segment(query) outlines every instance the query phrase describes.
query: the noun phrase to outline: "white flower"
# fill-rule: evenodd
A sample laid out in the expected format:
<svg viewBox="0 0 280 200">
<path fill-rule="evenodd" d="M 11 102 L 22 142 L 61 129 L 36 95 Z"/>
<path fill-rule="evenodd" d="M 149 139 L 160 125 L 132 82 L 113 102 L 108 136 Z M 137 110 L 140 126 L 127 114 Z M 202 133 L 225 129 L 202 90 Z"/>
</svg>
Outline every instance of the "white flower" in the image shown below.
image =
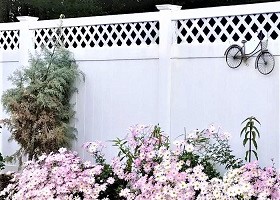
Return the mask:
<svg viewBox="0 0 280 200">
<path fill-rule="evenodd" d="M 184 163 L 188 166 L 192 165 L 191 164 L 191 161 L 189 160 L 188 160 Z"/>
<path fill-rule="evenodd" d="M 112 184 L 116 181 L 115 180 L 113 177 L 109 177 L 107 180 L 107 183 Z"/>
<path fill-rule="evenodd" d="M 208 129 L 210 133 L 214 133 L 216 130 L 215 126 L 212 124 L 211 124 Z"/>
<path fill-rule="evenodd" d="M 38 159 L 39 161 L 43 161 L 46 157 L 47 158 L 46 154 L 41 155 Z"/>
<path fill-rule="evenodd" d="M 95 153 L 97 150 L 97 144 L 95 143 L 93 143 L 89 145 L 88 150 L 90 153 Z"/>
<path fill-rule="evenodd" d="M 90 161 L 86 161 L 85 163 L 84 161 L 84 165 L 86 168 L 91 167 L 91 162 Z"/>
<path fill-rule="evenodd" d="M 107 187 L 107 184 L 102 184 L 101 186 L 100 184 L 100 189 L 101 191 L 105 191 Z"/>
<path fill-rule="evenodd" d="M 198 135 L 197 133 L 199 132 L 199 130 L 196 130 L 192 131 L 186 136 L 191 139 L 195 139 L 199 136 Z"/>
<path fill-rule="evenodd" d="M 61 148 L 57 151 L 59 151 L 59 153 L 64 153 L 68 150 L 65 148 Z"/>
<path fill-rule="evenodd" d="M 4 196 L 6 193 L 5 189 L 4 191 L 3 189 L 0 193 L 0 196 Z"/>
<path fill-rule="evenodd" d="M 177 140 L 176 139 L 173 143 L 173 145 L 178 146 L 180 146 L 181 142 Z"/>
<path fill-rule="evenodd" d="M 125 197 L 129 194 L 130 190 L 126 188 L 124 190 L 123 188 L 120 192 L 119 196 L 121 196 Z"/>
<path fill-rule="evenodd" d="M 186 151 L 189 152 L 193 152 L 194 148 L 195 147 L 191 144 L 187 144 L 186 147 Z"/>
<path fill-rule="evenodd" d="M 231 138 L 231 134 L 228 132 L 224 132 L 220 134 L 219 137 L 224 140 L 229 140 Z"/>
</svg>

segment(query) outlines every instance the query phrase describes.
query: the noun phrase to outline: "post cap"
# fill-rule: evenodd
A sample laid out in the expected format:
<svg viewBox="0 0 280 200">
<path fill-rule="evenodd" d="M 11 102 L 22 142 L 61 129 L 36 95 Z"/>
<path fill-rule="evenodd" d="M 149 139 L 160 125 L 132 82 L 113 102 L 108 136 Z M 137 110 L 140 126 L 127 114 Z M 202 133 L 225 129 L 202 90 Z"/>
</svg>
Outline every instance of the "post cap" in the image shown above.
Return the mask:
<svg viewBox="0 0 280 200">
<path fill-rule="evenodd" d="M 20 21 L 36 21 L 40 18 L 37 17 L 27 16 L 17 16 L 19 17 L 15 17 Z"/>
<path fill-rule="evenodd" d="M 162 10 L 171 10 L 176 11 L 181 9 L 183 7 L 181 6 L 169 4 L 162 4 L 160 5 L 156 5 L 156 8 L 161 11 Z"/>
</svg>

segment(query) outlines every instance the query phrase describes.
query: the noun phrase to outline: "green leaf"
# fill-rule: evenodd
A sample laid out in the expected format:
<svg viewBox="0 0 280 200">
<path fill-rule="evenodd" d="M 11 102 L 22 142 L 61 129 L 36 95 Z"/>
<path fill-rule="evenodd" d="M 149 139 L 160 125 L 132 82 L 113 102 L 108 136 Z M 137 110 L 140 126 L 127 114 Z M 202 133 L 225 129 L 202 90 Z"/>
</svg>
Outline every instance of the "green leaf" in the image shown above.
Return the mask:
<svg viewBox="0 0 280 200">
<path fill-rule="evenodd" d="M 252 131 L 253 140 L 257 139 L 256 138 L 256 132 L 254 131 Z"/>
<path fill-rule="evenodd" d="M 247 162 L 248 159 L 249 151 L 246 151 L 245 159 Z"/>
<path fill-rule="evenodd" d="M 250 118 L 252 117 L 249 117 L 247 118 L 243 121 L 240 123 L 242 124 L 248 120 L 252 119 Z"/>
<path fill-rule="evenodd" d="M 259 120 L 258 120 L 254 117 L 253 118 L 260 126 L 261 124 Z"/>
<path fill-rule="evenodd" d="M 245 138 L 250 138 L 248 136 L 250 132 L 251 131 L 247 131 L 245 135 Z"/>
<path fill-rule="evenodd" d="M 243 128 L 240 133 L 240 138 L 242 136 L 243 132 L 245 132 L 247 128 L 246 126 L 244 127 Z"/>
<path fill-rule="evenodd" d="M 243 146 L 245 147 L 246 144 L 249 139 L 250 138 L 245 138 L 243 141 Z"/>
<path fill-rule="evenodd" d="M 254 121 L 251 121 L 251 125 L 249 126 L 254 127 Z"/>
<path fill-rule="evenodd" d="M 258 160 L 257 152 L 254 150 L 251 151 L 254 153 L 254 154 L 257 160 Z"/>
<path fill-rule="evenodd" d="M 257 150 L 258 146 L 257 148 L 257 142 L 254 140 L 252 140 L 253 144 Z"/>
<path fill-rule="evenodd" d="M 257 133 L 259 138 L 260 138 L 260 134 L 257 128 L 254 126 L 253 128 Z"/>
</svg>

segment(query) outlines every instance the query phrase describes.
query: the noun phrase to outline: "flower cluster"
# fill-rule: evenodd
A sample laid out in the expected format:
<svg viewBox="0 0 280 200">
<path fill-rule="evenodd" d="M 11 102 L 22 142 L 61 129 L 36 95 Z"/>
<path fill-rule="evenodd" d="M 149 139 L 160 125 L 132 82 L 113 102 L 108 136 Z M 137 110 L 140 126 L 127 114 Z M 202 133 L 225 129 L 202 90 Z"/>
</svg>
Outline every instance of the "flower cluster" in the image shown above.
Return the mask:
<svg viewBox="0 0 280 200">
<path fill-rule="evenodd" d="M 217 200 L 217 199 L 226 200 L 245 199 L 252 200 L 250 199 L 266 200 L 270 199 L 275 200 L 280 200 L 280 177 L 275 168 L 273 167 L 269 167 L 262 169 L 256 162 L 252 162 L 244 165 L 240 168 L 230 170 L 224 175 L 223 179 L 212 179 L 209 183 L 207 189 L 207 193 L 198 195 L 198 199 Z"/>
<path fill-rule="evenodd" d="M 77 199 L 97 199 L 102 191 L 105 191 L 108 184 L 112 184 L 114 180 L 103 181 L 105 182 L 100 181 L 99 176 L 103 170 L 103 165 L 93 165 L 88 161 L 83 163 L 76 153 L 67 151 L 65 148 L 61 148 L 58 153 L 53 153 L 39 157 L 38 161 L 30 161 L 26 163 L 22 172 L 15 175 L 13 182 L 15 183 L 11 184 L 1 192 L 2 197 L 6 195 L 6 199 L 31 200 L 49 200 L 54 199 L 58 200 Z"/>
<path fill-rule="evenodd" d="M 129 142 L 122 142 L 118 141 L 117 145 L 126 159 L 123 159 L 119 157 L 114 158 L 112 164 L 113 170 L 119 179 L 124 179 L 129 183 L 120 191 L 119 196 L 128 199 L 144 200 L 157 199 L 173 199 L 192 200 L 207 184 L 208 176 L 203 171 L 204 168 L 200 165 L 183 170 L 189 163 L 179 159 L 179 155 L 184 151 L 182 146 L 185 146 L 187 152 L 191 152 L 194 147 L 190 144 L 184 144 L 181 142 L 175 142 L 176 146 L 175 150 L 171 149 L 168 138 L 162 134 L 159 128 L 150 126 L 136 125 L 129 129 L 130 133 L 127 140 Z"/>
<path fill-rule="evenodd" d="M 257 162 L 254 162 L 243 165 L 240 169 L 242 172 L 240 179 L 240 181 L 246 182 L 252 186 L 252 196 L 257 197 L 261 200 L 262 199 L 280 199 L 280 175 L 275 168 L 276 167 L 267 167 L 262 169 L 258 164 Z"/>
<path fill-rule="evenodd" d="M 95 141 L 93 142 L 87 142 L 83 144 L 83 148 L 87 150 L 86 151 L 92 155 L 96 155 L 94 154 L 101 152 L 102 150 L 105 146 L 101 141 Z"/>
</svg>

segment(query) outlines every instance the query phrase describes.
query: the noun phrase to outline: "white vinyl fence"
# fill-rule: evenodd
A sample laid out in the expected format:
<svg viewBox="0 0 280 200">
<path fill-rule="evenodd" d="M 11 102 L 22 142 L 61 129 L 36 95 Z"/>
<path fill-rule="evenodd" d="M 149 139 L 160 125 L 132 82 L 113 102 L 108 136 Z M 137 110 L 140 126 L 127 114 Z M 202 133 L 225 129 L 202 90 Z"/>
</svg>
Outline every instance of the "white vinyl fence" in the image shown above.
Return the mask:
<svg viewBox="0 0 280 200">
<path fill-rule="evenodd" d="M 81 81 L 77 83 L 79 93 L 75 95 L 76 116 L 75 125 L 78 130 L 78 138 L 73 147 L 83 158 L 90 158 L 80 147 L 84 142 L 95 140 L 109 141 L 117 137 L 124 138 L 127 133 L 126 129 L 132 124 L 160 124 L 165 132 L 173 139 L 184 132 L 184 127 L 190 131 L 197 128 L 202 129 L 213 123 L 232 134 L 231 143 L 235 154 L 240 157 L 244 157 L 245 149 L 242 145 L 242 140 L 239 136 L 242 121 L 247 117 L 253 115 L 261 121 L 259 147 L 258 151 L 261 165 L 271 164 L 270 158 L 275 158 L 276 166 L 280 167 L 279 96 L 279 74 L 280 2 L 187 10 L 179 10 L 178 6 L 159 5 L 159 12 L 69 19 L 63 19 L 63 27 L 62 31 L 65 47 L 73 52 L 81 70 L 86 74 L 85 82 Z M 37 21 L 37 18 L 27 17 L 19 17 L 20 22 L 0 24 L 0 94 L 12 85 L 6 78 L 17 68 L 28 65 L 29 53 L 40 51 L 41 47 L 53 48 L 53 41 L 58 37 L 56 29 L 60 24 L 60 20 Z M 243 39 L 248 40 L 246 47 L 248 51 L 252 50 L 258 43 L 256 31 L 262 30 L 268 40 L 268 49 L 274 55 L 276 63 L 275 68 L 271 74 L 264 76 L 257 71 L 254 66 L 255 58 L 251 58 L 236 69 L 229 68 L 225 61 L 224 53 L 228 46 L 235 43 L 240 44 Z M 14 143 L 7 143 L 9 133 L 4 128 L 1 135 L 0 150 L 4 155 L 11 154 L 18 146 Z M 109 158 L 116 154 L 115 149 L 110 146 L 105 152 Z M 0 106 L 0 118 L 7 117 Z"/>
</svg>

